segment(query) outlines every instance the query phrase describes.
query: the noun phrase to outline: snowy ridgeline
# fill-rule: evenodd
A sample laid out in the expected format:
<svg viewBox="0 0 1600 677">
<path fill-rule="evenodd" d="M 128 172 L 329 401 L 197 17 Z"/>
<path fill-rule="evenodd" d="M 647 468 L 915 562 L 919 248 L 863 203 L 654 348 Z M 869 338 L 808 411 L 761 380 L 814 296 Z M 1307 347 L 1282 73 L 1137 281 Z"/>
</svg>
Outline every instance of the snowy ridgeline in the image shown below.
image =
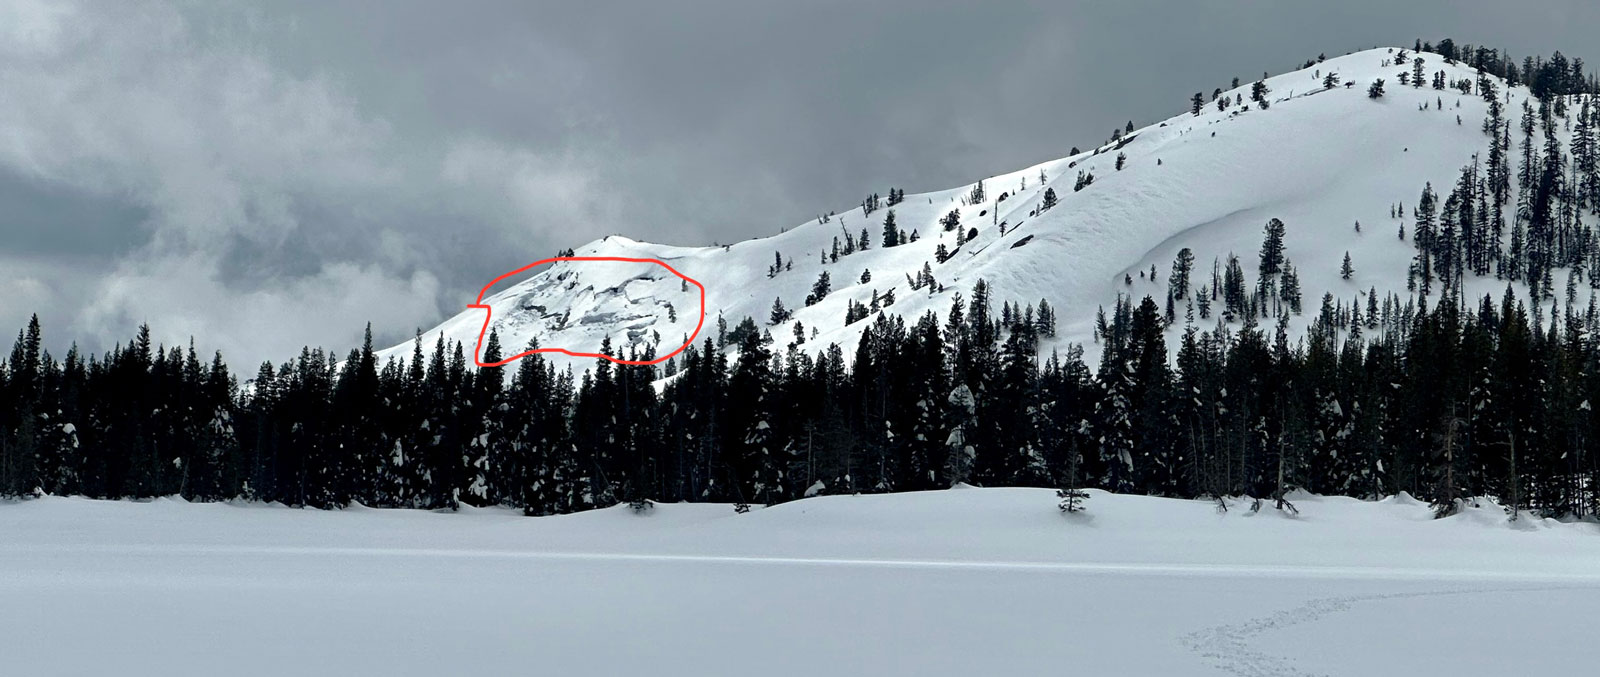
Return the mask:
<svg viewBox="0 0 1600 677">
<path fill-rule="evenodd" d="M 567 516 L 529 519 L 508 511 L 465 509 L 460 514 L 354 508 L 337 512 L 161 500 L 142 503 L 53 498 L 0 505 L 0 620 L 0 642 L 11 674 L 234 675 L 596 674 L 741 675 L 757 665 L 775 675 L 1045 674 L 1064 665 L 1093 674 L 1278 675 L 1581 674 L 1595 657 L 1587 618 L 1600 602 L 1600 525 L 1531 519 L 1511 523 L 1489 502 L 1439 521 L 1425 505 L 1401 496 L 1376 502 L 1296 495 L 1299 518 L 1237 502 L 1224 514 L 1212 503 L 1091 492 L 1088 512 L 1063 516 L 1048 489 L 962 489 L 904 494 L 820 497 L 737 514 L 726 505 L 664 504 L 641 516 L 624 506 Z"/>
<path fill-rule="evenodd" d="M 1095 341 L 1095 311 L 1113 306 L 1119 296 L 1174 298 L 1169 338 L 1176 339 L 1197 292 L 1216 297 L 1195 321 L 1206 328 L 1225 316 L 1221 291 L 1230 254 L 1241 258 L 1246 293 L 1259 289 L 1257 257 L 1265 223 L 1276 218 L 1285 223 L 1282 256 L 1299 298 L 1290 323 L 1294 337 L 1303 334 L 1326 294 L 1341 308 L 1366 309 L 1369 299 L 1414 298 L 1418 211 L 1426 187 L 1433 186 L 1435 235 L 1446 218 L 1498 211 L 1503 220 L 1492 245 L 1498 252 L 1548 260 L 1549 285 L 1559 296 L 1572 266 L 1586 256 L 1576 245 L 1595 206 L 1548 218 L 1563 221 L 1554 256 L 1512 236 L 1523 195 L 1542 194 L 1534 178 L 1525 191 L 1519 165 L 1528 149 L 1537 175 L 1553 142 L 1574 187 L 1594 183 L 1592 137 L 1600 116 L 1584 114 L 1586 94 L 1560 98 L 1546 139 L 1541 124 L 1523 135 L 1524 103 L 1537 120 L 1541 106 L 1530 90 L 1433 53 L 1381 47 L 1343 56 L 1258 82 L 1227 83 L 1177 116 L 1140 129 L 1131 125 L 1103 146 L 947 190 L 914 194 L 879 187 L 863 188 L 868 200 L 763 238 L 713 248 L 664 246 L 613 236 L 575 248 L 576 256 L 656 257 L 706 285 L 706 332 L 751 318 L 781 346 L 804 337 L 803 350 L 815 353 L 837 342 L 849 358 L 870 313 L 878 309 L 912 319 L 929 310 L 944 316 L 956 293 L 968 293 L 980 278 L 990 283 L 994 302 L 1053 306 L 1059 327 L 1040 352 L 1080 343 L 1092 365 L 1101 346 Z M 651 347 L 661 355 L 681 345 L 697 323 L 698 290 L 650 264 L 556 263 L 488 299 L 506 355 L 537 339 L 542 346 L 594 352 L 608 336 L 619 353 Z M 1502 276 L 1525 278 L 1528 270 L 1504 271 L 1481 227 L 1479 242 L 1457 242 L 1468 260 L 1455 262 L 1466 299 L 1504 291 Z M 441 338 L 472 347 L 483 322 L 482 311 L 469 310 L 422 335 L 425 349 Z M 1471 176 L 1462 204 L 1446 204 L 1465 171 Z M 1184 250 L 1192 264 L 1185 282 L 1172 272 Z M 412 354 L 409 342 L 380 353 L 403 361 Z M 552 359 L 582 371 L 593 361 L 556 355 Z M 1279 312 L 1278 290 L 1265 290 L 1273 313 Z M 1446 284 L 1422 285 L 1436 302 Z M 1423 86 L 1401 83 L 1419 68 Z M 1385 94 L 1374 99 L 1370 86 L 1382 78 Z"/>
</svg>

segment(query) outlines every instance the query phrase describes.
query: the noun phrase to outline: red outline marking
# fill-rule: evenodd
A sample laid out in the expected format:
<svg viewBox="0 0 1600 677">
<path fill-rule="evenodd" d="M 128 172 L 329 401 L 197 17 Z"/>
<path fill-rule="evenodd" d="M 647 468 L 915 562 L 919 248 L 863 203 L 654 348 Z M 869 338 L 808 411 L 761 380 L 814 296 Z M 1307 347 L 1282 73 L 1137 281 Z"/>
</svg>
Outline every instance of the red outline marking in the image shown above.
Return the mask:
<svg viewBox="0 0 1600 677">
<path fill-rule="evenodd" d="M 484 323 L 475 346 L 473 360 L 478 367 L 499 367 L 535 353 L 561 353 L 569 356 L 605 359 L 621 365 L 651 365 L 661 363 L 681 353 L 691 345 L 703 327 L 705 318 L 705 287 L 699 282 L 679 272 L 661 260 L 649 258 L 605 257 L 554 257 L 535 262 L 497 277 L 481 290 L 475 302 L 466 307 L 483 309 L 486 313 Z M 698 287 L 700 291 L 700 318 L 694 331 L 683 345 L 670 353 L 649 361 L 637 360 L 625 360 L 597 353 L 575 352 L 560 348 L 541 348 L 530 350 L 490 364 L 483 363 L 480 359 L 483 341 L 492 317 L 492 308 L 483 303 L 483 298 L 495 284 L 509 277 L 517 275 L 537 266 L 560 261 L 597 261 L 643 263 L 652 263 L 663 267 L 676 276 Z"/>
</svg>

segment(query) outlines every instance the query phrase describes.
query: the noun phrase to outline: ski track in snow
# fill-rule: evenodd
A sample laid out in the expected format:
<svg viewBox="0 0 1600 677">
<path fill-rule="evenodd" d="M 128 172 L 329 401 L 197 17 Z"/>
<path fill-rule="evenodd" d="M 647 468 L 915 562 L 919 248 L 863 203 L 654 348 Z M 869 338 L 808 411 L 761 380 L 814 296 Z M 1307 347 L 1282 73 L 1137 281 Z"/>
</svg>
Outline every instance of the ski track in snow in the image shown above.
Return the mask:
<svg viewBox="0 0 1600 677">
<path fill-rule="evenodd" d="M 168 545 L 24 545 L 11 548 L 13 554 L 157 555 L 199 557 L 214 556 L 290 556 L 536 560 L 557 561 L 596 561 L 887 568 L 1019 571 L 1164 576 L 1238 577 L 1242 575 L 1286 578 L 1403 581 L 1426 580 L 1493 581 L 1526 581 L 1600 583 L 1600 575 L 1525 574 L 1484 570 L 1440 570 L 1400 567 L 1202 564 L 1176 564 L 1129 562 L 1072 562 L 803 557 L 772 555 L 663 554 L 618 552 L 571 552 L 426 548 Z M 1386 596 L 1399 597 L 1447 593 L 1428 592 Z M 1453 592 L 1494 592 L 1499 590 L 1476 589 Z"/>
<path fill-rule="evenodd" d="M 1056 573 L 1067 575 L 1111 575 L 1200 577 L 1409 581 L 1424 580 L 1600 583 L 1600 576 L 1527 575 L 1488 571 L 1443 571 L 1395 567 L 1342 567 L 1246 565 L 1162 564 L 1123 562 L 1051 562 L 820 557 L 761 555 L 663 554 L 618 552 L 567 552 L 433 548 L 92 544 L 36 544 L 10 548 L 12 556 L 44 555 L 159 556 L 186 558 L 280 557 L 377 558 L 595 562 L 892 569 Z M 1215 670 L 1240 677 L 1324 677 L 1333 674 L 1300 664 L 1295 657 L 1276 654 L 1257 648 L 1257 639 L 1268 633 L 1324 620 L 1366 603 L 1441 596 L 1539 592 L 1585 589 L 1576 585 L 1483 587 L 1321 597 L 1259 617 L 1207 627 L 1180 635 L 1177 642 Z M 0 583 L 0 588 L 35 584 L 30 576 L 18 576 Z M 105 579 L 104 585 L 127 586 L 123 579 Z"/>
<path fill-rule="evenodd" d="M 1517 587 L 1426 591 L 1313 598 L 1300 605 L 1242 622 L 1220 624 L 1186 634 L 1181 639 L 1181 643 L 1217 669 L 1241 677 L 1327 677 L 1330 673 L 1300 669 L 1291 657 L 1275 655 L 1254 648 L 1252 639 L 1267 632 L 1321 620 L 1329 616 L 1350 610 L 1353 606 L 1369 602 L 1412 598 L 1514 592 L 1538 592 L 1572 589 L 1563 587 Z"/>
</svg>

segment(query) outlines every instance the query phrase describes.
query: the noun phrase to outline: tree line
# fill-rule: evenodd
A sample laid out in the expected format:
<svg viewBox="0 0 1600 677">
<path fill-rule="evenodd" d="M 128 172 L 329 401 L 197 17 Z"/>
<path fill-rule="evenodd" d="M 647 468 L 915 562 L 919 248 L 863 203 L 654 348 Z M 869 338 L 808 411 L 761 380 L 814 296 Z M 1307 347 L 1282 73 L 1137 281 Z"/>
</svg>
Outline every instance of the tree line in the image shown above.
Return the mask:
<svg viewBox="0 0 1600 677">
<path fill-rule="evenodd" d="M 0 373 L 0 492 L 13 497 L 44 493 L 116 498 L 180 495 L 198 501 L 243 499 L 331 509 L 352 504 L 433 509 L 503 504 L 537 516 L 628 502 L 641 510 L 657 500 L 771 504 L 819 494 L 935 489 L 957 484 L 1086 487 L 1176 497 L 1247 495 L 1283 500 L 1291 489 L 1371 498 L 1405 491 L 1432 501 L 1442 515 L 1480 494 L 1549 516 L 1594 514 L 1600 471 L 1590 440 L 1600 439 L 1600 310 L 1521 301 L 1512 293 L 1467 303 L 1447 290 L 1431 310 L 1426 295 L 1360 308 L 1337 306 L 1327 296 L 1304 338 L 1289 339 L 1289 312 L 1264 329 L 1253 312 L 1202 331 L 1189 314 L 1180 338 L 1169 346 L 1166 320 L 1154 299 L 1122 297 L 1096 333 L 1101 355 L 1092 369 L 1078 347 L 1040 354 L 1041 321 L 1024 304 L 993 311 L 989 287 L 980 280 L 966 300 L 958 293 L 943 321 L 932 311 L 912 320 L 877 312 L 848 360 L 837 343 L 812 353 L 798 340 L 781 349 L 759 332 L 718 333 L 659 368 L 599 361 L 579 376 L 534 355 L 504 368 L 470 369 L 461 344 L 416 342 L 410 359 L 377 362 L 369 340 L 342 360 L 314 348 L 279 366 L 265 364 L 242 385 L 218 355 L 203 363 L 192 349 L 152 347 L 149 329 L 103 355 L 50 356 L 36 320 L 22 331 Z M 483 359 L 500 359 L 499 337 L 490 335 Z"/>
</svg>

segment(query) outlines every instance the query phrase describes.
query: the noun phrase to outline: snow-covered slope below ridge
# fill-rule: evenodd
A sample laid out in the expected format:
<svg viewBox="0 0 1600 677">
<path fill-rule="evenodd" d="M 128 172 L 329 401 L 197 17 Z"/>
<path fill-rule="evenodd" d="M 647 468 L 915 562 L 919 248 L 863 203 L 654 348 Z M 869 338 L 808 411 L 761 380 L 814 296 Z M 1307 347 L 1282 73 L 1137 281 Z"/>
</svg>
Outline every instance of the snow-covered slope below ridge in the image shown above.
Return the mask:
<svg viewBox="0 0 1600 677">
<path fill-rule="evenodd" d="M 968 297 L 979 278 L 992 284 L 994 304 L 1047 300 L 1057 311 L 1059 336 L 1040 347 L 1043 352 L 1078 342 L 1094 360 L 1093 323 L 1097 307 L 1112 305 L 1119 294 L 1164 300 L 1167 275 L 1176 253 L 1186 246 L 1195 252 L 1194 285 L 1209 283 L 1212 263 L 1237 253 L 1252 283 L 1264 225 L 1272 217 L 1287 223 L 1286 256 L 1299 271 L 1306 313 L 1292 327 L 1303 333 L 1326 291 L 1345 302 L 1364 301 L 1368 288 L 1405 295 L 1406 273 L 1414 248 L 1395 236 L 1402 220 L 1390 216 L 1392 204 L 1414 205 L 1426 182 L 1443 195 L 1475 154 L 1486 155 L 1489 139 L 1480 129 L 1489 107 L 1480 96 L 1399 85 L 1401 66 L 1385 65 L 1399 48 L 1365 50 L 1269 79 L 1271 108 L 1219 111 L 1214 103 L 1135 131 L 1122 143 L 983 179 L 988 198 L 980 204 L 961 204 L 973 185 L 908 196 L 893 209 L 900 228 L 920 238 L 892 249 L 881 246 L 885 208 L 865 216 L 859 206 L 838 212 L 827 224 L 812 220 L 776 235 L 719 247 L 666 247 L 614 235 L 576 248 L 576 256 L 657 257 L 706 287 L 706 331 L 714 332 L 719 313 L 732 326 L 748 315 L 765 328 L 775 298 L 794 311 L 792 320 L 769 328 L 780 346 L 792 341 L 796 321 L 805 325 L 809 352 L 838 342 L 849 356 L 867 320 L 844 326 L 846 306 L 892 290 L 897 302 L 885 311 L 913 319 L 929 309 L 944 317 L 956 293 Z M 508 355 L 535 337 L 542 346 L 594 352 L 608 334 L 619 351 L 658 340 L 658 354 L 676 349 L 695 327 L 698 291 L 657 265 L 620 263 L 556 263 L 531 271 L 530 276 L 486 299 Z M 422 335 L 429 348 L 440 334 L 471 349 L 483 324 L 482 311 L 470 309 Z M 962 230 L 976 226 L 979 235 L 943 264 L 936 262 L 936 246 L 956 250 L 956 232 L 944 232 L 937 221 L 953 209 L 961 213 Z M 873 247 L 825 264 L 835 238 L 868 231 Z M 1477 77 L 1473 68 L 1422 52 L 1428 75 L 1443 69 L 1449 81 Z M 929 263 L 942 292 L 912 291 L 907 281 Z M 808 308 L 803 302 L 822 271 L 830 274 L 833 292 Z M 1504 283 L 1489 278 L 1467 280 L 1467 294 L 1497 293 Z M 1511 88 L 1505 114 L 1515 120 L 1528 90 Z M 1323 89 L 1321 77 L 1331 70 L 1354 86 Z M 1054 188 L 1060 204 L 1035 216 L 1046 188 Z M 1381 76 L 1388 95 L 1370 100 L 1366 86 Z M 1080 170 L 1093 173 L 1094 183 L 1078 192 L 1072 190 Z M 587 369 L 593 360 L 555 356 L 558 363 Z M 793 268 L 768 278 L 776 253 Z M 1341 280 L 1340 266 L 1348 250 L 1356 273 Z M 412 349 L 409 342 L 383 353 L 404 359 Z M 1249 100 L 1250 82 L 1225 94 Z M 1118 153 L 1126 154 L 1124 169 L 1115 169 Z M 858 283 L 864 270 L 871 270 L 871 282 Z M 887 186 L 862 189 L 887 195 Z M 1518 138 L 1507 156 L 1518 157 Z"/>
</svg>

